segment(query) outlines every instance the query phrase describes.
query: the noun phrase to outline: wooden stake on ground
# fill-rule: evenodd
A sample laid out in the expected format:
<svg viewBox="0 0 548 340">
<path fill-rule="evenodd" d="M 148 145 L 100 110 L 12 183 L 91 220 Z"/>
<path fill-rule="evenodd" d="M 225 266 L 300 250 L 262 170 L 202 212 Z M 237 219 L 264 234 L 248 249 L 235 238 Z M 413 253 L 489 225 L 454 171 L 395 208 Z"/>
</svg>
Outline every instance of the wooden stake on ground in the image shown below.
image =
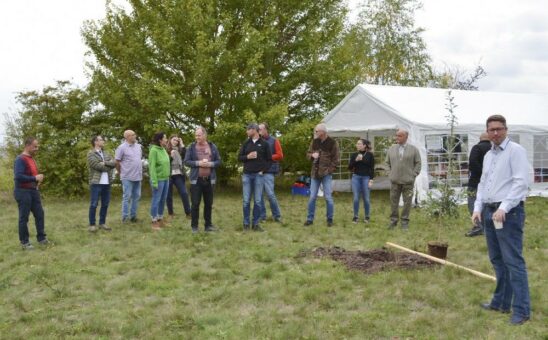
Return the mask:
<svg viewBox="0 0 548 340">
<path fill-rule="evenodd" d="M 458 268 L 469 272 L 479 277 L 485 278 L 493 281 L 497 281 L 495 277 L 460 265 L 435 257 L 419 252 L 406 248 L 390 242 L 386 242 L 387 245 L 419 256 L 426 258 L 438 263 Z"/>
</svg>

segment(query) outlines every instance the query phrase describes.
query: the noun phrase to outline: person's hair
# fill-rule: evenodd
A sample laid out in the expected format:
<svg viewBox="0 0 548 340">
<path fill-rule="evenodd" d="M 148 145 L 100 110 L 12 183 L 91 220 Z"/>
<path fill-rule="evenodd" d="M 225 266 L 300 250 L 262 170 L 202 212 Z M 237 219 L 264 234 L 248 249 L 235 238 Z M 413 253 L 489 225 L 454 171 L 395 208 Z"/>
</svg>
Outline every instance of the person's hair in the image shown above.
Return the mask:
<svg viewBox="0 0 548 340">
<path fill-rule="evenodd" d="M 396 133 L 400 131 L 404 133 L 405 133 L 406 136 L 409 136 L 409 131 L 407 129 L 403 128 L 398 128 L 396 132 Z"/>
<path fill-rule="evenodd" d="M 262 122 L 258 124 L 261 125 L 261 124 L 264 125 L 264 126 L 267 131 L 269 130 L 269 126 L 266 122 Z"/>
<path fill-rule="evenodd" d="M 176 134 L 171 134 L 168 140 L 167 150 L 169 155 L 171 156 L 171 151 L 173 150 L 173 146 L 172 145 L 171 140 L 176 137 L 178 138 L 179 136 Z M 177 148 L 180 149 L 181 147 L 179 140 L 177 140 L 178 142 Z"/>
<path fill-rule="evenodd" d="M 321 124 L 317 124 L 315 128 L 316 130 L 320 130 L 326 132 L 327 132 L 327 127 L 325 123 L 319 123 Z"/>
<path fill-rule="evenodd" d="M 503 124 L 504 128 L 507 128 L 506 121 L 505 117 L 501 115 L 492 115 L 488 117 L 486 123 L 486 128 L 487 128 L 489 123 L 492 122 L 500 122 Z"/>
<path fill-rule="evenodd" d="M 30 146 L 36 139 L 37 141 L 37 138 L 32 136 L 31 136 L 24 138 L 24 145 L 25 147 Z"/>
<path fill-rule="evenodd" d="M 165 133 L 163 132 L 158 132 L 153 136 L 152 141 L 152 143 L 158 146 L 162 145 L 160 143 L 160 142 L 163 138 L 165 135 Z"/>
<path fill-rule="evenodd" d="M 95 143 L 99 137 L 101 137 L 100 135 L 96 135 L 92 137 L 91 142 L 91 146 L 94 147 L 95 147 Z"/>
<path fill-rule="evenodd" d="M 206 131 L 205 127 L 201 126 L 197 126 L 195 130 L 201 130 L 205 137 L 206 135 L 207 137 L 207 129 Z"/>
<path fill-rule="evenodd" d="M 366 147 L 366 151 L 369 151 L 371 148 L 371 142 L 368 140 L 364 138 L 359 138 L 359 142 L 360 140 L 365 147 Z"/>
</svg>

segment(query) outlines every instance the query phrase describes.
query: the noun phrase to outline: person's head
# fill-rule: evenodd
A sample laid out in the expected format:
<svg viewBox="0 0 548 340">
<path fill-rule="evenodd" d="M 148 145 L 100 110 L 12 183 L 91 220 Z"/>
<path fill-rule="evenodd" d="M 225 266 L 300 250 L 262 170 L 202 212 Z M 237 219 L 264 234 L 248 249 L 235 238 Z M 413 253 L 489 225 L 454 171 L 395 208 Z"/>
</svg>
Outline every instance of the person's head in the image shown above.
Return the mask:
<svg viewBox="0 0 548 340">
<path fill-rule="evenodd" d="M 396 143 L 400 145 L 404 145 L 407 141 L 409 133 L 406 129 L 401 128 L 396 131 Z"/>
<path fill-rule="evenodd" d="M 268 129 L 269 128 L 267 123 L 265 122 L 263 122 L 259 124 L 259 133 L 261 137 L 267 137 L 269 136 Z"/>
<path fill-rule="evenodd" d="M 158 132 L 153 136 L 152 141 L 152 143 L 158 146 L 166 147 L 168 140 L 165 133 L 163 132 Z"/>
<path fill-rule="evenodd" d="M 169 145 L 174 148 L 180 146 L 180 139 L 178 135 L 174 134 L 169 137 Z"/>
<path fill-rule="evenodd" d="M 91 142 L 92 147 L 97 148 L 103 149 L 105 143 L 104 140 L 101 135 L 97 135 L 92 137 Z"/>
<path fill-rule="evenodd" d="M 259 137 L 259 125 L 255 123 L 251 123 L 247 125 L 247 127 L 246 132 L 248 137 L 251 138 L 255 139 Z"/>
<path fill-rule="evenodd" d="M 501 144 L 506 138 L 507 134 L 507 130 L 506 119 L 501 115 L 493 115 L 487 118 L 486 125 L 486 131 L 489 135 L 489 139 L 497 146 Z"/>
<path fill-rule="evenodd" d="M 370 143 L 368 140 L 361 138 L 357 140 L 356 147 L 359 152 L 369 151 L 370 147 Z"/>
<path fill-rule="evenodd" d="M 319 139 L 324 140 L 326 139 L 328 135 L 327 132 L 327 126 L 323 123 L 319 123 L 321 124 L 316 125 L 314 131 L 314 137 Z"/>
<path fill-rule="evenodd" d="M 487 132 L 482 132 L 480 135 L 480 141 L 488 141 L 490 140 L 489 135 Z"/>
<path fill-rule="evenodd" d="M 126 142 L 130 144 L 134 144 L 136 141 L 136 139 L 137 137 L 135 132 L 131 130 L 127 130 L 125 131 L 124 132 L 124 138 Z"/>
<path fill-rule="evenodd" d="M 38 140 L 34 137 L 26 137 L 24 141 L 24 152 L 32 156 L 34 156 L 38 150 L 39 148 L 39 144 Z"/>
<path fill-rule="evenodd" d="M 198 144 L 203 144 L 203 143 L 207 142 L 207 133 L 206 129 L 202 126 L 198 126 L 195 130 L 195 139 Z"/>
</svg>

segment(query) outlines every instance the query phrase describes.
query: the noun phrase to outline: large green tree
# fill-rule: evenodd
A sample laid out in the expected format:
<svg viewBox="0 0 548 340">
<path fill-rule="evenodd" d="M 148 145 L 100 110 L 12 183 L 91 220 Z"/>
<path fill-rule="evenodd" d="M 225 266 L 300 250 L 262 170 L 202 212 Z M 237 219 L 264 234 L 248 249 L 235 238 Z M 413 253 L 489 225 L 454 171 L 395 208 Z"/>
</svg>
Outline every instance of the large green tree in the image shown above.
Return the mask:
<svg viewBox="0 0 548 340">
<path fill-rule="evenodd" d="M 346 13 L 345 4 L 340 0 L 276 0 L 266 1 L 244 0 L 129 0 L 130 11 L 109 4 L 105 20 L 85 23 L 83 37 L 94 59 L 88 66 L 92 75 L 91 89 L 105 109 L 104 120 L 110 121 L 114 129 L 134 128 L 146 138 L 158 129 L 174 129 L 190 132 L 195 125 L 204 125 L 220 144 L 223 154 L 234 153 L 240 139 L 244 138 L 244 123 L 249 120 L 263 120 L 275 107 L 284 106 L 286 116 L 276 120 L 279 124 L 270 124 L 280 133 L 286 132 L 291 125 L 306 119 L 316 120 L 339 100 L 356 82 L 356 75 L 349 72 L 341 72 L 353 57 L 341 51 Z M 228 162 L 233 167 L 237 164 Z"/>
</svg>

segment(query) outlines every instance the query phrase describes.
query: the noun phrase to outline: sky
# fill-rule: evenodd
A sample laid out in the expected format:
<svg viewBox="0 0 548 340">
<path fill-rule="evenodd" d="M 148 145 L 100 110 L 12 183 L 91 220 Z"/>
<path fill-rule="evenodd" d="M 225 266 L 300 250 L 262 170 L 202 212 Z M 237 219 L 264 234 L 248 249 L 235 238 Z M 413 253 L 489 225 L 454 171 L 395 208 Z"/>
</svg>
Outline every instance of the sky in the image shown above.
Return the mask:
<svg viewBox="0 0 548 340">
<path fill-rule="evenodd" d="M 425 29 L 423 36 L 435 67 L 440 70 L 447 66 L 452 67 L 458 66 L 461 70 L 472 70 L 479 64 L 486 70 L 487 76 L 479 82 L 480 90 L 510 92 L 533 92 L 548 93 L 548 7 L 543 0 L 422 0 L 423 8 L 416 13 L 416 25 Z M 80 34 L 80 30 L 85 20 L 97 20 L 105 16 L 105 0 L 1 0 L 0 8 L 0 141 L 5 133 L 3 121 L 6 113 L 16 112 L 15 96 L 18 91 L 39 90 L 60 80 L 69 80 L 84 86 L 88 80 L 84 68 L 86 48 Z M 360 0 L 349 0 L 351 9 L 357 10 Z"/>
</svg>

